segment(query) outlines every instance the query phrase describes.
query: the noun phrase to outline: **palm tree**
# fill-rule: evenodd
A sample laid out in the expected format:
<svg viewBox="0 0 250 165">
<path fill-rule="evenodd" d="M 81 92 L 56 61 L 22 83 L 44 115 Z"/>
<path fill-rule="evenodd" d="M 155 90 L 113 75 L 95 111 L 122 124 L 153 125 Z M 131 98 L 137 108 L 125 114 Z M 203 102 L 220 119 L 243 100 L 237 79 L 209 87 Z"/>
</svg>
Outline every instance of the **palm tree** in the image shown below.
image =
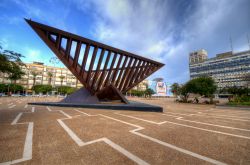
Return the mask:
<svg viewBox="0 0 250 165">
<path fill-rule="evenodd" d="M 36 71 L 31 71 L 31 75 L 33 76 L 33 86 L 34 86 L 36 82 L 36 77 L 40 74 Z"/>
<path fill-rule="evenodd" d="M 52 72 L 48 72 L 47 74 L 49 78 L 49 85 L 51 85 L 53 74 Z"/>
<path fill-rule="evenodd" d="M 66 77 L 62 75 L 60 76 L 59 77 L 61 81 L 61 85 L 62 87 L 63 79 Z"/>
</svg>

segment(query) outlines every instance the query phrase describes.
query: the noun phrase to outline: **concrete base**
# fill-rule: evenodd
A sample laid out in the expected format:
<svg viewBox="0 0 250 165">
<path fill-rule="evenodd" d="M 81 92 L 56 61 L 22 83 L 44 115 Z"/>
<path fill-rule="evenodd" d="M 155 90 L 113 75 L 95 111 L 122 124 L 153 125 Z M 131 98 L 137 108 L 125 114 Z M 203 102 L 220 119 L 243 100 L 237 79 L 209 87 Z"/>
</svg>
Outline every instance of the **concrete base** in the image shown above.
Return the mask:
<svg viewBox="0 0 250 165">
<path fill-rule="evenodd" d="M 158 106 L 151 105 L 138 102 L 135 102 L 129 101 L 129 104 L 101 104 L 81 103 L 74 103 L 56 102 L 41 102 L 27 103 L 30 105 L 38 105 L 51 106 L 70 107 L 89 108 L 97 109 L 112 110 L 124 110 L 139 111 L 158 112 L 163 112 L 163 108 Z"/>
<path fill-rule="evenodd" d="M 70 95 L 69 95 L 64 99 L 59 102 L 64 103 L 74 103 L 81 104 L 88 103 L 95 104 L 99 103 L 99 99 L 94 95 L 91 95 L 89 91 L 85 88 L 83 87 L 81 88 Z"/>
</svg>

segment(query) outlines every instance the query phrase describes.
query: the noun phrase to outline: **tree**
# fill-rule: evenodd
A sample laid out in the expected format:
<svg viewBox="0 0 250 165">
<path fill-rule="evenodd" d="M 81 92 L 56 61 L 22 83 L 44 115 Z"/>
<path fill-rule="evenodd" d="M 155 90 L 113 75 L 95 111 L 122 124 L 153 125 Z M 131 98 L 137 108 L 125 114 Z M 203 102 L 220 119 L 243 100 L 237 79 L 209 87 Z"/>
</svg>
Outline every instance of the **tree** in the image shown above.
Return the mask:
<svg viewBox="0 0 250 165">
<path fill-rule="evenodd" d="M 21 78 L 25 73 L 23 72 L 21 67 L 26 65 L 21 61 L 22 56 L 23 58 L 24 56 L 22 54 L 14 52 L 15 51 L 5 50 L 2 51 L 2 48 L 0 44 L 0 72 L 9 74 L 8 75 L 8 78 L 15 83 L 16 83 L 16 80 L 21 79 Z"/>
<path fill-rule="evenodd" d="M 47 84 L 51 85 L 53 74 L 52 72 L 48 72 L 47 74 L 49 78 L 49 83 Z"/>
<path fill-rule="evenodd" d="M 239 87 L 233 86 L 234 87 L 229 87 L 225 90 L 230 94 L 232 94 L 236 96 L 248 95 L 248 94 L 250 91 L 250 89 L 248 88 Z"/>
<path fill-rule="evenodd" d="M 34 70 L 30 72 L 32 73 L 31 74 L 33 77 L 33 87 L 36 83 L 36 78 L 39 74 L 40 73 Z"/>
<path fill-rule="evenodd" d="M 171 85 L 171 91 L 175 96 L 180 95 L 180 92 L 181 88 L 179 84 L 177 83 L 175 83 Z"/>
<path fill-rule="evenodd" d="M 24 57 L 22 54 L 14 52 L 15 51 L 7 50 L 3 50 L 2 52 L 2 48 L 0 44 L 0 72 L 5 73 L 11 73 L 13 68 L 12 66 L 15 64 L 21 66 L 25 65 L 21 60 L 22 57 Z M 21 68 L 20 69 L 21 71 Z"/>
<path fill-rule="evenodd" d="M 13 62 L 11 62 L 11 72 L 7 75 L 9 75 L 8 77 L 11 81 L 12 83 L 16 84 L 16 81 L 22 78 L 23 74 L 24 76 L 25 74 L 22 70 L 20 66 Z"/>
<path fill-rule="evenodd" d="M 66 77 L 62 75 L 60 76 L 59 76 L 61 84 L 61 86 L 62 86 L 64 78 Z"/>
<path fill-rule="evenodd" d="M 144 91 L 146 98 L 148 95 L 150 99 L 152 95 L 156 93 L 150 88 L 148 88 Z"/>
<path fill-rule="evenodd" d="M 199 77 L 191 80 L 188 82 L 189 86 L 189 88 L 188 88 L 190 93 L 200 94 L 202 96 L 206 96 L 210 98 L 210 103 L 214 102 L 213 101 L 213 95 L 217 88 L 217 87 L 214 81 L 211 77 L 207 77 L 203 76 L 204 77 Z"/>
<path fill-rule="evenodd" d="M 180 88 L 180 92 L 182 100 L 182 101 L 186 103 L 187 101 L 188 103 L 188 97 L 189 99 L 190 92 L 192 89 L 192 84 L 190 84 L 189 82 L 185 84 Z"/>
</svg>

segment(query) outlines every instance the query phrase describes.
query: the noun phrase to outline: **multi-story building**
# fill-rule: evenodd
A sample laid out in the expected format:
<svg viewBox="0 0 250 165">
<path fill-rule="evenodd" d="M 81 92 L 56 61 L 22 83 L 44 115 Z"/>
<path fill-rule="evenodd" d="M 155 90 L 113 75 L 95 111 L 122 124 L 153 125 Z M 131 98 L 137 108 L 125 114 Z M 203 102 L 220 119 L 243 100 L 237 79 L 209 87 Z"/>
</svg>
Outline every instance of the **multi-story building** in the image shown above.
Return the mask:
<svg viewBox="0 0 250 165">
<path fill-rule="evenodd" d="M 227 52 L 219 54 L 216 55 L 216 57 L 208 59 L 207 54 L 203 54 L 199 56 L 195 56 L 195 54 L 202 54 L 198 52 L 207 52 L 202 50 L 203 51 L 199 51 L 190 53 L 189 59 L 189 63 L 190 77 L 192 79 L 198 77 L 205 76 L 203 75 L 210 76 L 216 81 L 219 90 L 220 89 L 227 87 L 231 87 L 235 86 L 240 87 L 249 87 L 250 65 L 250 51 L 234 52 Z"/>
<path fill-rule="evenodd" d="M 33 85 L 34 84 L 38 85 L 39 84 L 47 85 L 49 84 L 55 87 L 63 85 L 64 86 L 76 87 L 79 88 L 83 86 L 67 68 L 63 68 L 50 66 L 45 65 L 42 63 L 38 62 L 35 62 L 31 63 L 26 63 L 26 66 L 21 68 L 25 73 L 25 74 L 22 78 L 22 79 L 16 81 L 16 83 L 21 85 L 30 92 Z M 3 74 L 1 75 L 0 76 L 0 83 L 10 83 L 10 81 L 7 77 L 7 74 Z M 34 74 L 37 74 L 36 78 L 34 83 Z"/>
<path fill-rule="evenodd" d="M 202 62 L 206 60 L 208 56 L 207 55 L 207 51 L 203 49 L 196 51 L 190 53 L 189 58 L 189 63 L 191 64 L 198 63 Z"/>
<path fill-rule="evenodd" d="M 149 84 L 148 80 L 143 80 L 143 81 L 139 83 L 139 84 L 134 87 L 133 86 L 133 90 L 145 91 L 147 88 Z"/>
</svg>

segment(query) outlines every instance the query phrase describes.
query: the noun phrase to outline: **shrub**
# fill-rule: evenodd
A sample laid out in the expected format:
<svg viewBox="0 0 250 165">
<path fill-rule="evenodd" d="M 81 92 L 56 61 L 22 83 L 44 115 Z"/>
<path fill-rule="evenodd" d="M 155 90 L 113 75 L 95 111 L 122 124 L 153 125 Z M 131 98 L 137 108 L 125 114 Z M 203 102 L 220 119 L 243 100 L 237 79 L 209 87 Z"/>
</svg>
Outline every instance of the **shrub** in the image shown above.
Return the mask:
<svg viewBox="0 0 250 165">
<path fill-rule="evenodd" d="M 74 88 L 69 86 L 59 86 L 61 87 L 57 87 L 56 90 L 61 94 L 67 94 L 68 95 L 76 91 L 77 89 L 78 88 Z"/>
<path fill-rule="evenodd" d="M 34 89 L 35 93 L 43 93 L 44 94 L 52 91 L 52 86 L 50 85 L 34 85 L 32 88 L 33 91 Z"/>
</svg>

